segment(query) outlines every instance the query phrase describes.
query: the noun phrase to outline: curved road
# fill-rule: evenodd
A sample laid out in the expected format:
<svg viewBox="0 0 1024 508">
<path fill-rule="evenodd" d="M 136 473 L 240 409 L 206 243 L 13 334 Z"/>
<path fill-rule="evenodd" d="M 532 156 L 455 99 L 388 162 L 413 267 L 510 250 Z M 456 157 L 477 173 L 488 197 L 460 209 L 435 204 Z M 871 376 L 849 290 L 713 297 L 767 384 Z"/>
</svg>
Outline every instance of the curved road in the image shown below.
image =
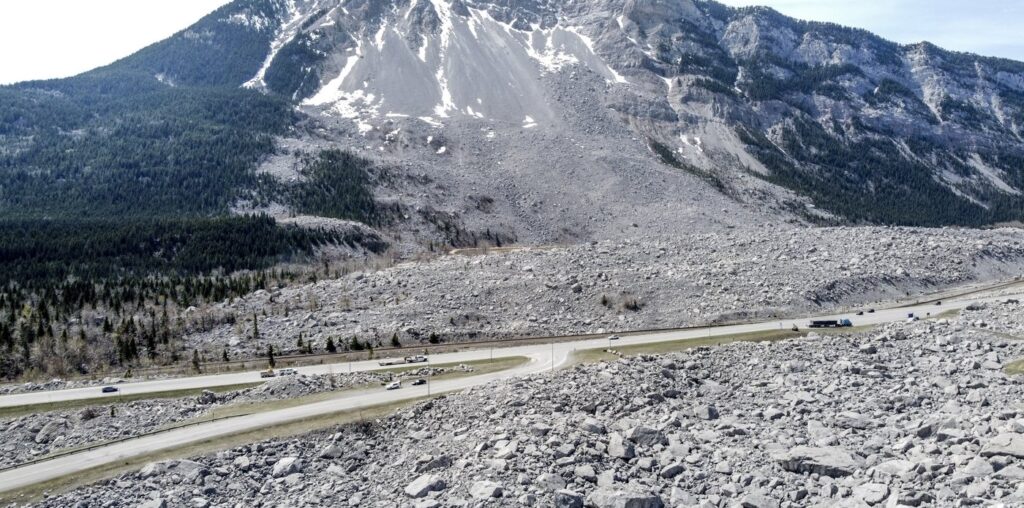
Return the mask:
<svg viewBox="0 0 1024 508">
<path fill-rule="evenodd" d="M 118 384 L 119 393 L 102 394 L 99 387 L 33 392 L 0 396 L 0 408 L 76 400 L 95 399 L 101 404 L 104 398 L 115 399 L 119 396 L 196 389 L 201 389 L 262 382 L 258 371 L 243 372 L 156 380 Z M 794 323 L 804 330 L 809 318 L 714 327 L 624 335 L 616 344 L 623 346 L 692 339 L 731 336 L 747 333 L 789 329 Z M 856 326 L 880 324 L 905 319 L 908 313 L 914 312 L 923 317 L 927 312 L 937 313 L 965 307 L 971 303 L 993 300 L 997 298 L 968 297 L 946 301 L 940 306 L 925 304 L 909 307 L 881 309 L 874 313 L 856 316 L 849 313 L 816 317 L 812 319 L 850 318 Z M 540 353 L 552 353 L 552 346 L 544 343 L 522 346 L 499 347 L 430 355 L 431 364 L 445 364 L 524 356 Z M 295 368 L 299 373 L 310 375 L 391 369 L 408 365 L 381 366 L 378 360 L 308 366 Z M 604 338 L 573 341 L 571 336 L 554 340 L 554 351 L 567 351 L 607 347 L 610 343 Z"/>
<path fill-rule="evenodd" d="M 343 411 L 399 402 L 427 396 L 427 385 L 390 391 L 359 392 L 351 395 L 295 407 L 200 424 L 110 445 L 0 472 L 0 492 L 14 491 L 31 485 L 66 476 L 114 462 L 192 443 Z M 430 386 L 430 394 L 450 392 L 484 384 L 496 380 L 552 370 L 566 362 L 573 351 L 608 347 L 610 341 L 604 338 L 500 348 L 432 355 L 432 363 L 450 363 L 493 358 L 528 357 L 530 362 L 516 368 L 483 375 L 433 382 Z M 630 335 L 611 343 L 618 347 L 662 342 L 725 336 L 788 329 L 795 323 L 803 329 L 807 322 L 787 320 L 697 329 Z M 841 315 L 821 316 L 814 319 L 850 318 L 856 326 L 880 324 L 908 319 L 908 312 L 919 316 L 963 308 L 971 304 L 994 300 L 998 297 L 965 297 L 948 301 L 942 305 L 924 304 L 915 306 L 880 310 L 861 316 Z M 259 381 L 259 372 L 240 373 L 133 383 L 121 385 L 122 394 L 147 393 L 192 388 L 203 388 Z M 88 388 L 62 391 L 13 395 L 0 398 L 0 407 L 63 400 L 95 398 L 98 388 Z M 310 374 L 348 371 L 349 364 L 299 367 L 300 374 Z M 383 368 L 375 360 L 350 364 L 353 371 L 363 371 Z"/>
</svg>

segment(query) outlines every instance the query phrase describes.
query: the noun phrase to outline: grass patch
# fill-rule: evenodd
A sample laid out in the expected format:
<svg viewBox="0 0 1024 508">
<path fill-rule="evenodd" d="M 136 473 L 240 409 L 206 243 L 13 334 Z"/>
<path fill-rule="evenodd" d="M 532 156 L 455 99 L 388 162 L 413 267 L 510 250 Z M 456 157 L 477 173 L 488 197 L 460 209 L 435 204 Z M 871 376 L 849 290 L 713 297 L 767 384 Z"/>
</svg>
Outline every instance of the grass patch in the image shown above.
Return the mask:
<svg viewBox="0 0 1024 508">
<path fill-rule="evenodd" d="M 232 417 L 295 407 L 351 395 L 353 392 L 381 390 L 380 386 L 374 382 L 360 385 L 350 386 L 339 390 L 317 393 L 295 398 L 277 400 L 253 402 L 245 402 L 221 407 L 201 417 L 172 424 L 162 429 L 206 421 L 216 418 Z M 521 366 L 530 360 L 526 357 L 508 357 L 492 361 L 486 360 L 458 363 L 430 365 L 431 368 L 442 368 L 463 365 L 473 366 L 474 370 L 469 372 L 457 371 L 452 371 L 430 377 L 431 381 L 439 381 L 488 374 Z M 369 371 L 367 373 L 399 374 L 419 367 L 405 367 L 406 368 Z M 426 363 L 417 365 L 426 368 Z"/>
<path fill-rule="evenodd" d="M 929 320 L 950 319 L 954 318 L 960 315 L 962 309 L 951 309 L 939 313 L 924 317 L 923 319 Z"/>
<path fill-rule="evenodd" d="M 215 438 L 119 461 L 15 491 L 0 494 L 0 506 L 16 503 L 27 505 L 40 500 L 45 495 L 51 495 L 66 491 L 135 470 L 151 462 L 187 457 L 201 456 L 247 444 L 272 439 L 291 437 L 339 425 L 371 420 L 386 416 L 396 411 L 432 397 L 422 397 L 414 399 L 365 408 L 361 410 L 347 410 L 229 436 Z"/>
<path fill-rule="evenodd" d="M 1006 374 L 1012 376 L 1024 374 L 1024 359 L 1020 359 L 1010 363 L 1005 366 L 1004 370 Z"/>
<path fill-rule="evenodd" d="M 470 375 L 476 375 L 489 373 L 512 368 L 523 364 L 529 361 L 528 357 L 512 357 L 500 358 L 493 360 L 489 359 L 437 364 L 429 364 L 429 368 L 453 368 L 463 365 L 469 366 L 475 369 L 471 372 L 454 371 L 431 377 L 434 379 L 445 379 L 463 377 Z M 400 374 L 428 367 L 428 363 L 421 363 L 404 366 L 400 366 L 393 368 L 382 369 L 366 372 L 375 373 L 385 373 Z"/>
<path fill-rule="evenodd" d="M 617 347 L 613 343 L 612 348 L 624 356 L 631 356 L 649 354 L 664 354 L 678 352 L 700 347 L 713 347 L 738 342 L 775 342 L 790 339 L 805 337 L 812 332 L 822 335 L 832 335 L 861 332 L 875 328 L 872 326 L 858 326 L 860 327 L 805 330 L 797 332 L 789 330 L 778 330 L 746 333 L 716 337 L 687 339 Z M 597 349 L 579 350 L 573 353 L 572 364 L 617 360 L 618 356 L 603 349 Z"/>
<path fill-rule="evenodd" d="M 11 418 L 31 414 L 60 410 L 72 410 L 91 406 L 128 403 L 140 400 L 180 398 L 199 395 L 206 390 L 221 393 L 244 389 L 259 385 L 263 383 L 246 383 L 242 384 L 205 388 L 189 389 L 126 395 L 111 395 L 86 399 L 59 401 L 37 404 L 6 407 L 0 408 L 0 418 Z M 101 387 L 96 387 L 98 394 Z"/>
</svg>

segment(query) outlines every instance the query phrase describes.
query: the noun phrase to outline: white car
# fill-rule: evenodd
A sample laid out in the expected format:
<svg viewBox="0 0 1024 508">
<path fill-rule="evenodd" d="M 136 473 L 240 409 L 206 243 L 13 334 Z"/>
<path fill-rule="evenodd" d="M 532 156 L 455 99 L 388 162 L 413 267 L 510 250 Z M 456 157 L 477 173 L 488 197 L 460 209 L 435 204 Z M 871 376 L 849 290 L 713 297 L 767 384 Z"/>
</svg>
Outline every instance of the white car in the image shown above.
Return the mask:
<svg viewBox="0 0 1024 508">
<path fill-rule="evenodd" d="M 293 375 L 297 375 L 298 373 L 296 369 L 290 368 L 285 368 L 287 369 L 282 369 L 279 371 L 279 375 L 284 376 Z"/>
<path fill-rule="evenodd" d="M 617 335 L 612 335 L 608 337 L 609 342 L 610 341 L 618 340 L 621 338 Z"/>
<path fill-rule="evenodd" d="M 385 388 L 387 389 L 385 390 L 393 390 L 400 389 L 401 387 L 401 381 L 394 381 L 392 382 L 387 384 Z"/>
</svg>

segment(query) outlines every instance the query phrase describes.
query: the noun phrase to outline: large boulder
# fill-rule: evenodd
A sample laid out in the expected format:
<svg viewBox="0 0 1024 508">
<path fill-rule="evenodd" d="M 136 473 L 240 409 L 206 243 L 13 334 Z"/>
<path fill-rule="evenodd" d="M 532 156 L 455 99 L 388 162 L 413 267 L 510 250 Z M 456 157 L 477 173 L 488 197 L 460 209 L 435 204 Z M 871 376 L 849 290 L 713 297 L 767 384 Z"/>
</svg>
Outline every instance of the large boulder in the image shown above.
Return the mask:
<svg viewBox="0 0 1024 508">
<path fill-rule="evenodd" d="M 548 491 L 546 492 L 557 491 L 566 488 L 566 482 L 561 476 L 551 473 L 543 473 L 535 480 L 534 485 L 542 491 Z"/>
<path fill-rule="evenodd" d="M 420 498 L 425 496 L 431 492 L 444 490 L 446 486 L 445 482 L 438 476 L 429 474 L 423 474 L 405 487 L 404 491 L 407 496 L 414 498 Z"/>
<path fill-rule="evenodd" d="M 657 430 L 644 426 L 637 426 L 628 430 L 625 437 L 629 440 L 641 446 L 652 446 L 656 444 L 667 444 L 668 442 L 664 434 Z"/>
<path fill-rule="evenodd" d="M 834 477 L 848 476 L 863 466 L 861 459 L 843 448 L 835 447 L 819 447 L 797 446 L 788 451 L 777 454 L 774 457 L 786 471 L 801 473 L 814 473 L 825 476 Z"/>
<path fill-rule="evenodd" d="M 584 504 L 584 497 L 577 493 L 569 490 L 562 490 L 556 492 L 554 496 L 554 508 L 583 508 Z"/>
<path fill-rule="evenodd" d="M 663 508 L 664 504 L 661 498 L 655 494 L 629 489 L 624 490 L 615 488 L 601 487 L 592 492 L 587 498 L 588 504 L 598 508 Z"/>
<path fill-rule="evenodd" d="M 286 457 L 277 461 L 274 465 L 272 471 L 272 476 L 275 478 L 282 478 L 301 471 L 300 464 L 297 457 Z"/>
<path fill-rule="evenodd" d="M 1018 458 L 1024 458 L 1024 434 L 1017 434 L 1005 433 L 996 436 L 987 442 L 981 450 L 981 454 L 986 457 L 1001 455 L 1010 456 Z"/>
<path fill-rule="evenodd" d="M 625 459 L 627 460 L 635 457 L 635 450 L 633 445 L 625 441 L 621 435 L 617 433 L 613 433 L 610 438 L 607 450 L 609 455 L 615 458 Z"/>
<path fill-rule="evenodd" d="M 503 494 L 503 489 L 500 484 L 490 481 L 476 481 L 470 488 L 470 495 L 475 499 L 483 499 L 500 498 Z"/>
<path fill-rule="evenodd" d="M 66 427 L 66 420 L 59 419 L 61 420 L 53 420 L 45 424 L 36 435 L 34 439 L 37 444 L 41 444 L 50 442 L 53 439 Z"/>
<path fill-rule="evenodd" d="M 601 422 L 593 418 L 587 418 L 580 426 L 581 430 L 594 434 L 606 434 L 606 426 Z"/>
</svg>

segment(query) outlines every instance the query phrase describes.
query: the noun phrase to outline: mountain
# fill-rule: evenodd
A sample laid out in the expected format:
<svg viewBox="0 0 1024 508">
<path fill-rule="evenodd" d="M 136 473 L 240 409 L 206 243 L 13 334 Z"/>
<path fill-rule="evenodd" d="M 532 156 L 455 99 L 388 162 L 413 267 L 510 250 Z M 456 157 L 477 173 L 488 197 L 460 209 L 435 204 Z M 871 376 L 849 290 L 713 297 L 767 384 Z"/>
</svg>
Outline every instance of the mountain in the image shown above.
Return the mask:
<svg viewBox="0 0 1024 508">
<path fill-rule="evenodd" d="M 706 0 L 236 0 L 172 37 L 109 66 L 69 79 L 0 87 L 0 213 L 29 217 L 217 216 L 242 210 L 348 219 L 412 233 L 416 239 L 463 245 L 480 241 L 565 241 L 630 234 L 636 228 L 662 232 L 779 220 L 925 225 L 979 225 L 1024 219 L 1024 63 L 946 51 L 929 44 L 898 45 L 861 30 L 791 19 L 765 8 L 732 9 Z M 326 158 L 342 169 L 314 172 L 312 163 L 334 148 L 347 152 Z"/>
</svg>

